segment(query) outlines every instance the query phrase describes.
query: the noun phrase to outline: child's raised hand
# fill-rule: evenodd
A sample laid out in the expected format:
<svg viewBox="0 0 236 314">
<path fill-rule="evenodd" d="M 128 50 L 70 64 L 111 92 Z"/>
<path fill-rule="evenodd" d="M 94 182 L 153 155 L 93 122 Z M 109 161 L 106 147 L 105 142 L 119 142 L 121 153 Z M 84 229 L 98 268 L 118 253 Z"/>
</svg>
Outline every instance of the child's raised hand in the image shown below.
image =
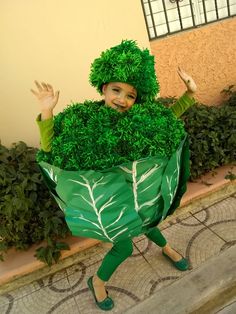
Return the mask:
<svg viewBox="0 0 236 314">
<path fill-rule="evenodd" d="M 187 87 L 187 91 L 191 94 L 195 93 L 197 88 L 197 87 L 193 79 L 179 67 L 178 69 L 178 73 L 180 77 L 186 86 Z"/>
<path fill-rule="evenodd" d="M 36 81 L 35 82 L 37 89 L 37 91 L 31 89 L 31 92 L 35 95 L 39 102 L 41 106 L 41 112 L 51 111 L 52 112 L 58 101 L 59 95 L 59 91 L 57 91 L 54 93 L 53 87 L 49 84 L 47 84 L 43 82 L 41 84 Z"/>
</svg>

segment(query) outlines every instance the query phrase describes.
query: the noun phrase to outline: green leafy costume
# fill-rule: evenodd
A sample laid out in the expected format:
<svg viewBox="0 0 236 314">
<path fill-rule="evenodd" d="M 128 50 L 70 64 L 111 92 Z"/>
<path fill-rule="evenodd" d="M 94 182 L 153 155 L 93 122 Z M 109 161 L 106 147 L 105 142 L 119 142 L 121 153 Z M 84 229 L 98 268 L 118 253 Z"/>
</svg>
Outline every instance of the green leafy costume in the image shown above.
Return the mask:
<svg viewBox="0 0 236 314">
<path fill-rule="evenodd" d="M 186 183 L 189 176 L 189 153 L 187 136 L 184 135 L 175 150 L 170 156 L 164 156 L 160 154 L 130 161 L 104 169 L 96 170 L 92 169 L 66 170 L 49 163 L 45 156 L 39 158 L 39 164 L 46 182 L 52 194 L 65 214 L 66 221 L 73 235 L 99 239 L 103 241 L 116 243 L 125 239 L 134 237 L 146 232 L 155 226 L 178 207 L 182 196 L 186 190 Z M 136 88 L 138 95 L 138 103 L 153 102 L 158 89 L 154 68 L 154 60 L 147 50 L 141 51 L 133 41 L 124 41 L 120 44 L 102 53 L 100 58 L 96 59 L 92 65 L 90 80 L 91 84 L 101 92 L 103 84 L 116 81 L 128 83 Z M 40 122 L 40 115 L 37 120 L 41 134 L 41 146 L 43 151 L 50 152 L 55 139 L 53 118 Z M 170 110 L 178 117 L 195 101 L 186 95 L 183 95 Z"/>
</svg>

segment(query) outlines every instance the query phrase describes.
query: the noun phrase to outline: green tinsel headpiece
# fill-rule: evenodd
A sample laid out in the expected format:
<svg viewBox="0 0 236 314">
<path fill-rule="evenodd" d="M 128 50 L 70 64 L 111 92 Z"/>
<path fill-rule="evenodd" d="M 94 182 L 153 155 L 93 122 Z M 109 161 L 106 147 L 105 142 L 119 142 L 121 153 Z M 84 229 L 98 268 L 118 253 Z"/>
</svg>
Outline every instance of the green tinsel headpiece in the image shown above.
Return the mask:
<svg viewBox="0 0 236 314">
<path fill-rule="evenodd" d="M 141 50 L 137 45 L 135 41 L 129 40 L 123 40 L 120 44 L 109 49 L 101 53 L 100 58 L 95 59 L 91 65 L 90 82 L 97 89 L 100 94 L 102 94 L 102 87 L 105 83 L 114 82 L 121 82 L 131 84 L 137 91 L 137 96 L 136 103 L 142 103 L 148 101 L 152 101 L 155 97 L 159 90 L 159 86 L 157 80 L 154 67 L 154 57 L 150 54 L 148 49 Z"/>
</svg>

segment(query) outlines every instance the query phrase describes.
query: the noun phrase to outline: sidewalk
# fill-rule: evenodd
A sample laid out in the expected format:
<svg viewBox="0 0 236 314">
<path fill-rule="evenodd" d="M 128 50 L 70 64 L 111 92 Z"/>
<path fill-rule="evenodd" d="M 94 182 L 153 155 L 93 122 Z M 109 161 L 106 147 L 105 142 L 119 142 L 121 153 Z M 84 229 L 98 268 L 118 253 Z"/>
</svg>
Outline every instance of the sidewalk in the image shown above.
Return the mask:
<svg viewBox="0 0 236 314">
<path fill-rule="evenodd" d="M 229 277 L 229 267 L 224 273 L 224 266 L 231 267 L 229 262 L 236 250 L 236 192 L 210 206 L 204 205 L 190 208 L 179 215 L 174 215 L 160 225 L 161 229 L 172 246 L 183 255 L 189 259 L 192 268 L 186 272 L 181 272 L 175 269 L 171 264 L 161 253 L 160 249 L 143 236 L 134 239 L 134 254 L 122 264 L 109 282 L 107 288 L 115 303 L 115 309 L 109 313 L 173 313 L 187 313 L 184 306 L 180 312 L 175 304 L 171 303 L 174 307 L 166 312 L 167 307 L 166 302 L 160 296 L 169 296 L 169 300 L 174 300 L 178 306 L 181 302 L 180 297 L 187 297 L 186 290 L 181 293 L 180 287 L 184 287 L 189 283 L 193 283 L 189 287 L 189 297 L 197 286 L 202 293 L 215 291 L 220 288 L 227 290 L 230 298 L 227 302 L 218 306 L 218 311 L 229 303 L 233 312 L 221 312 L 225 313 L 235 313 L 234 301 L 231 297 L 235 277 Z M 91 294 L 86 285 L 87 278 L 95 272 L 108 248 L 100 244 L 87 250 L 82 259 L 60 271 L 43 278 L 40 278 L 29 284 L 0 295 L 0 313 L 22 313 L 26 314 L 61 313 L 73 314 L 78 313 L 102 313 L 95 305 Z M 212 276 L 204 282 L 205 274 Z M 223 265 L 218 270 L 212 266 L 216 265 Z M 218 281 L 210 281 L 211 278 L 218 278 Z M 205 287 L 199 288 L 200 281 Z M 200 313 L 218 313 L 209 311 Z M 214 269 L 215 277 L 210 270 Z M 232 267 L 231 272 L 236 273 Z M 205 304 L 198 303 L 201 307 Z M 201 296 L 201 301 L 205 298 Z"/>
<path fill-rule="evenodd" d="M 236 246 L 232 246 L 220 254 L 208 260 L 198 268 L 194 270 L 187 275 L 176 281 L 164 289 L 158 290 L 148 298 L 129 309 L 126 313 L 128 314 L 157 313 L 157 308 L 159 314 L 166 314 L 173 313 L 177 314 L 188 313 L 200 314 L 219 313 L 229 313 L 236 314 Z"/>
</svg>

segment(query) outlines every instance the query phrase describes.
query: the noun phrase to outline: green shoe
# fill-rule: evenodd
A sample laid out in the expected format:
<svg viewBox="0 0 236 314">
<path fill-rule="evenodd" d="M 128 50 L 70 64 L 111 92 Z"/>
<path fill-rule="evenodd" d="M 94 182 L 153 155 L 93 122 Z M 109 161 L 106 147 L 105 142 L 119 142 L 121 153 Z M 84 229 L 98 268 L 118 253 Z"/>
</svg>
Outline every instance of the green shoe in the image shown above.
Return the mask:
<svg viewBox="0 0 236 314">
<path fill-rule="evenodd" d="M 174 266 L 179 270 L 181 271 L 185 271 L 189 269 L 189 263 L 187 259 L 185 258 L 180 259 L 182 260 L 176 261 L 172 260 L 169 256 L 162 251 L 163 256 L 164 256 L 169 259 Z"/>
<path fill-rule="evenodd" d="M 92 279 L 94 277 L 90 277 L 87 282 L 89 288 L 93 295 L 96 305 L 102 310 L 107 311 L 111 310 L 114 306 L 114 304 L 113 300 L 109 297 L 107 292 L 107 296 L 103 301 L 99 302 L 97 300 L 94 289 Z"/>
</svg>

